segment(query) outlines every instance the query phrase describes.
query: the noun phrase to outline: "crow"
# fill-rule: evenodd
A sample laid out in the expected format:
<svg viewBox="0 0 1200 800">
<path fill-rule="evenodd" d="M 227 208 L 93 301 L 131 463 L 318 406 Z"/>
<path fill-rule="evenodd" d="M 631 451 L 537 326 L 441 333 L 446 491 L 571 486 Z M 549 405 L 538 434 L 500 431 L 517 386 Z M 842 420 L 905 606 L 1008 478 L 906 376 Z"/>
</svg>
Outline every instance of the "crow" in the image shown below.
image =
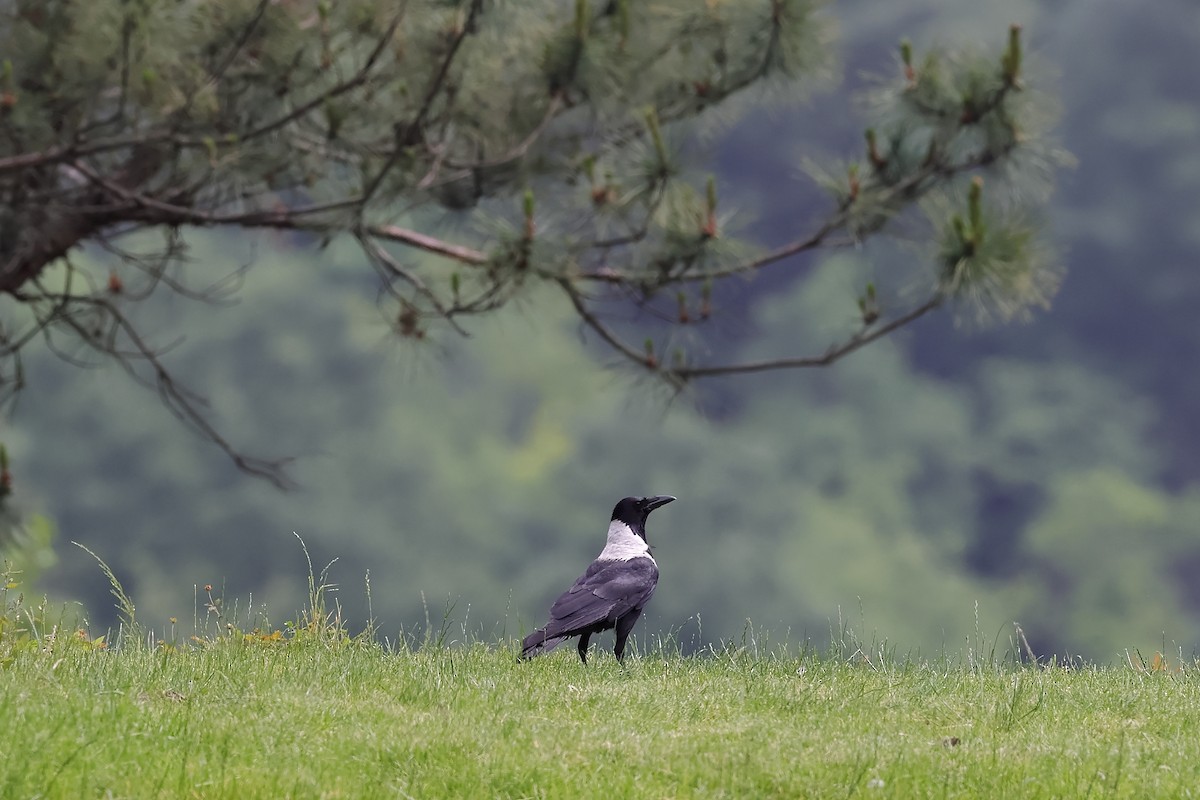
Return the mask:
<svg viewBox="0 0 1200 800">
<path fill-rule="evenodd" d="M 587 663 L 587 648 L 592 634 L 615 628 L 614 654 L 619 662 L 623 661 L 626 640 L 656 588 L 659 572 L 646 540 L 645 523 L 650 512 L 677 499 L 673 496 L 625 497 L 614 508 L 604 549 L 573 586 L 560 596 L 550 609 L 550 622 L 523 638 L 521 658 L 526 659 L 551 650 L 567 638 L 579 635 L 578 652 L 583 664 Z"/>
</svg>

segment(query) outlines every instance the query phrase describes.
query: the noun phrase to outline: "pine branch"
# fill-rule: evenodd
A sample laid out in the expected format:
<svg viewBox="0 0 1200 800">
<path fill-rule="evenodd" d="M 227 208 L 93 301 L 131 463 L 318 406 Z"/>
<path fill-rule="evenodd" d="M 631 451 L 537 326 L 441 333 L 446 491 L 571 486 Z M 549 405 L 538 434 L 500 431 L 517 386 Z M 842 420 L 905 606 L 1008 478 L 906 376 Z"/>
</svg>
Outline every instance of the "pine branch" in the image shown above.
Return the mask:
<svg viewBox="0 0 1200 800">
<path fill-rule="evenodd" d="M 923 303 L 882 325 L 867 326 L 844 341 L 831 346 L 819 356 L 787 356 L 774 359 L 692 367 L 679 367 L 668 370 L 668 376 L 684 381 L 698 378 L 734 375 L 761 372 L 829 366 L 869 344 L 887 336 L 925 316 L 942 305 L 946 299 L 939 293 L 932 296 Z"/>
<path fill-rule="evenodd" d="M 599 8 L 580 0 L 569 23 L 524 27 L 519 6 L 500 14 L 482 0 L 465 0 L 450 11 L 403 6 L 385 18 L 344 18 L 333 49 L 324 9 L 319 33 L 273 1 L 238 4 L 237 24 L 212 26 L 209 40 L 174 40 L 202 69 L 161 95 L 139 90 L 141 69 L 178 62 L 178 53 L 156 62 L 119 36 L 111 36 L 95 72 L 109 82 L 101 98 L 70 98 L 69 80 L 41 88 L 0 77 L 0 216 L 0 290 L 30 306 L 34 323 L 0 340 L 0 355 L 20 367 L 20 348 L 40 335 L 61 357 L 79 362 L 71 337 L 155 387 L 170 410 L 245 469 L 283 484 L 281 463 L 245 458 L 208 423 L 202 399 L 179 386 L 113 298 L 135 303 L 160 287 L 206 302 L 220 302 L 239 279 L 198 292 L 167 274 L 187 227 L 222 227 L 353 235 L 382 281 L 381 299 L 397 305 L 396 333 L 418 338 L 437 321 L 466 336 L 463 316 L 493 312 L 536 283 L 559 286 L 585 329 L 616 354 L 678 388 L 697 378 L 829 365 L 958 298 L 959 285 L 995 300 L 1023 282 L 1028 237 L 987 220 L 979 186 L 970 197 L 961 236 L 946 226 L 938 257 L 939 289 L 923 303 L 883 319 L 872 289 L 860 299 L 863 329 L 819 353 L 740 363 L 664 365 L 651 342 L 639 348 L 637 324 L 615 323 L 596 310 L 610 300 L 656 321 L 688 326 L 713 316 L 713 287 L 737 277 L 808 264 L 811 254 L 886 234 L 893 220 L 989 167 L 1006 164 L 1030 139 L 1016 127 L 1026 92 L 1019 28 L 1012 28 L 1002 59 L 969 63 L 960 76 L 929 72 L 902 46 L 902 82 L 886 94 L 887 110 L 825 213 L 800 225 L 791 242 L 749 257 L 725 238 L 715 182 L 700 194 L 678 160 L 679 129 L 729 97 L 810 64 L 807 2 L 774 0 L 755 8 L 703 6 L 668 12 L 638 3 L 636 24 L 629 23 L 630 5 Z M 453 241 L 385 221 L 425 206 L 464 211 L 479 203 L 498 232 L 490 242 Z M 72 248 L 96 242 L 142 274 L 127 286 L 113 274 L 106 290 L 69 262 Z M 117 245 L 124 234 L 152 229 L 172 232 L 150 255 L 131 254 Z M 84 288 L 48 294 L 38 279 L 58 259 Z M 41 102 L 58 139 L 23 123 L 13 104 Z M 515 31 L 542 38 L 501 53 Z M 408 261 L 400 247 L 439 257 Z M 702 288 L 698 314 L 688 304 L 697 282 Z M 987 253 L 1009 271 L 988 273 Z"/>
<path fill-rule="evenodd" d="M 291 459 L 263 459 L 247 455 L 225 438 L 209 420 L 205 412 L 206 403 L 200 396 L 178 383 L 162 360 L 164 349 L 151 347 L 141 336 L 136 327 L 114 302 L 101 295 L 78 296 L 45 291 L 39 284 L 37 295 L 25 295 L 29 302 L 50 301 L 55 304 L 52 316 L 46 318 L 39 328 L 45 336 L 54 322 L 62 323 L 74 332 L 78 341 L 83 342 L 96 352 L 114 361 L 135 381 L 155 389 L 166 408 L 178 419 L 193 429 L 204 439 L 220 448 L 239 470 L 249 475 L 266 479 L 282 491 L 294 488 L 296 484 L 286 475 L 285 468 Z M 100 336 L 82 325 L 74 312 L 75 308 L 96 310 L 113 325 L 108 336 Z M 137 369 L 137 363 L 149 365 L 153 376 L 149 382 Z M 133 347 L 133 351 L 125 351 L 118 347 L 118 336 L 124 337 Z M 59 352 L 60 357 L 71 360 L 65 353 Z"/>
</svg>

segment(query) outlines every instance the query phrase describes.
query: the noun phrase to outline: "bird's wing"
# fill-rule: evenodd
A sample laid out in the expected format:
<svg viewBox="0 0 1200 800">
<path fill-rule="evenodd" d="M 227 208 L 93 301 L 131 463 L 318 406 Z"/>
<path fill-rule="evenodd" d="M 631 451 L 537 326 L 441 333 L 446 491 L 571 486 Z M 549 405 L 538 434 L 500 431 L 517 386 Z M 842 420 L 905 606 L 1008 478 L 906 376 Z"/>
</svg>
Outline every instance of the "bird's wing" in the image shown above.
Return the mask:
<svg viewBox="0 0 1200 800">
<path fill-rule="evenodd" d="M 606 619 L 611 623 L 631 609 L 643 606 L 650 598 L 657 584 L 658 570 L 653 560 L 648 558 L 635 558 L 626 561 L 598 562 L 590 567 L 571 588 L 557 599 L 550 611 L 551 623 L 546 627 L 562 633 L 580 630 Z"/>
</svg>

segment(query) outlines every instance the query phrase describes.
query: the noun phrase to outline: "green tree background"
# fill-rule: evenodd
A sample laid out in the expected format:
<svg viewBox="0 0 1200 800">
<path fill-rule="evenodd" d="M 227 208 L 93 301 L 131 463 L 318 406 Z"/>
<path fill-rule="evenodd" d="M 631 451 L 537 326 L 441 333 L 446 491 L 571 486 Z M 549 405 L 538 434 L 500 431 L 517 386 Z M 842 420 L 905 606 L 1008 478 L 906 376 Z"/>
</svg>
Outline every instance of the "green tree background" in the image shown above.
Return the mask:
<svg viewBox="0 0 1200 800">
<path fill-rule="evenodd" d="M 928 319 L 825 370 L 738 377 L 674 398 L 583 342 L 577 317 L 533 294 L 503 313 L 473 321 L 471 340 L 397 341 L 364 286 L 361 250 L 341 241 L 320 252 L 296 234 L 206 234 L 193 239 L 192 260 L 253 265 L 236 305 L 216 308 L 161 294 L 136 308 L 139 324 L 187 338 L 166 356 L 173 369 L 207 393 L 213 418 L 248 451 L 291 456 L 300 491 L 283 494 L 236 471 L 221 454 L 186 436 L 154 397 L 113 367 L 81 371 L 47 356 L 27 358 L 29 385 L 4 433 L 22 503 L 56 521 L 58 562 L 40 572 L 39 586 L 56 597 L 81 599 L 97 626 L 112 621 L 104 578 L 67 540 L 83 541 L 115 567 L 148 624 L 193 614 L 193 585 L 212 583 L 283 620 L 302 602 L 304 561 L 291 533 L 300 532 L 318 562 L 338 557 L 333 573 L 350 619 L 367 619 L 362 577 L 370 569 L 373 611 L 385 633 L 419 624 L 452 601 L 454 616 L 488 632 L 531 627 L 561 583 L 598 550 L 608 509 L 624 493 L 670 493 L 681 497 L 650 528 L 664 576 L 644 630 L 677 631 L 688 646 L 741 635 L 747 618 L 780 638 L 824 640 L 841 617 L 911 650 L 936 651 L 981 634 L 1005 640 L 1018 620 L 1035 651 L 1113 660 L 1127 648 L 1195 648 L 1200 641 L 1197 422 L 1196 233 L 1200 226 L 1200 103 L 1194 82 L 1200 34 L 1188 2 L 1165 0 L 1148 10 L 1109 0 L 985 4 L 906 0 L 837 4 L 844 80 L 806 105 L 756 109 L 711 144 L 722 176 L 737 176 L 747 237 L 768 246 L 785 240 L 817 195 L 763 196 L 814 147 L 839 157 L 862 132 L 844 97 L 862 87 L 861 72 L 892 68 L 895 41 L 907 35 L 917 44 L 990 40 L 1011 21 L 1022 23 L 1042 75 L 1054 75 L 1064 114 L 1059 131 L 1079 165 L 1061 178 L 1048 227 L 1068 269 L 1055 307 L 1022 325 L 987 327 L 966 312 Z M 721 348 L 749 359 L 858 325 L 856 298 L 864 281 L 903 270 L 915 251 L 892 244 L 828 255 L 802 277 L 767 274 L 739 291 L 746 314 L 726 323 Z M 106 253 L 84 254 L 103 271 Z"/>
</svg>

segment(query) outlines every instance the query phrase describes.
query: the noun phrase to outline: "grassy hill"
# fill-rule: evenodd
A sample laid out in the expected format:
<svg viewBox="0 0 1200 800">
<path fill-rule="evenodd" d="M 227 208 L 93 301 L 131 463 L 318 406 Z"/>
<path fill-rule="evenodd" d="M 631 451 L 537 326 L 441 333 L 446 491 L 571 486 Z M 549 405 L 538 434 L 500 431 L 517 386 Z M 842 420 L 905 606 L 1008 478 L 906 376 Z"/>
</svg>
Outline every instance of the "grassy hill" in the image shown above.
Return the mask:
<svg viewBox="0 0 1200 800">
<path fill-rule="evenodd" d="M 264 798 L 403 797 L 1185 797 L 1200 785 L 1200 683 L 1192 662 L 1181 668 L 1158 659 L 1105 668 L 1037 667 L 991 663 L 921 663 L 862 651 L 771 655 L 738 648 L 689 658 L 662 652 L 631 657 L 623 668 L 602 651 L 584 668 L 569 648 L 529 663 L 517 663 L 510 648 L 477 644 L 397 649 L 299 629 L 286 633 L 230 633 L 183 646 L 131 646 L 109 649 L 75 633 L 46 631 L 25 640 L 0 635 L 0 797 Z"/>
<path fill-rule="evenodd" d="M 113 645 L 80 629 L 69 615 L 29 601 L 9 571 L 0 582 L 0 798 L 228 798 L 655 797 L 1188 797 L 1200 786 L 1200 661 L 1132 653 L 1118 666 L 1023 664 L 975 639 L 960 656 L 904 657 L 843 627 L 829 650 L 762 645 L 749 629 L 742 643 L 685 657 L 669 636 L 618 665 L 605 635 L 585 668 L 569 646 L 530 662 L 517 662 L 515 641 L 475 642 L 462 623 L 462 641 L 451 641 L 449 620 L 427 629 L 423 642 L 381 643 L 374 629 L 351 637 L 324 579 L 310 572 L 308 607 L 281 627 L 252 625 L 206 586 L 189 636 L 173 618 L 160 634 L 144 629 L 125 590 L 101 560 L 124 621 Z"/>
</svg>

